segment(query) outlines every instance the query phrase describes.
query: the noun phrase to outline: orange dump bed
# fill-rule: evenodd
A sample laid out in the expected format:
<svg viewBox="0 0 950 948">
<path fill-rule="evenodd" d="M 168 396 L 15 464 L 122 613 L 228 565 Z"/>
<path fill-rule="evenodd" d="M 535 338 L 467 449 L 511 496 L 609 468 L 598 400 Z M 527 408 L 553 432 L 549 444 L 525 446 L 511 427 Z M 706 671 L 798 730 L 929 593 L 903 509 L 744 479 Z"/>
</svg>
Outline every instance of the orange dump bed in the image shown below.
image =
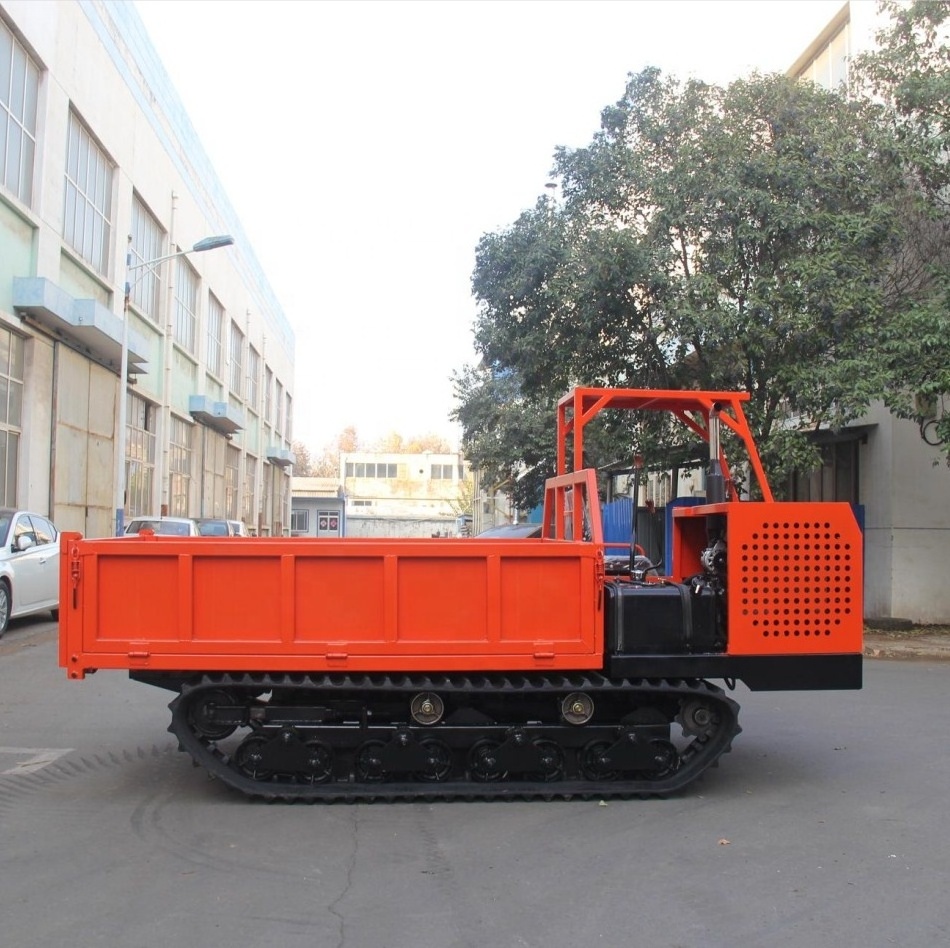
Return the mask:
<svg viewBox="0 0 950 948">
<path fill-rule="evenodd" d="M 72 679 L 98 668 L 197 671 L 374 672 L 599 669 L 603 663 L 603 558 L 597 544 L 559 540 L 383 539 L 182 538 L 159 536 L 93 540 L 68 532 L 61 535 L 60 662 Z"/>
</svg>

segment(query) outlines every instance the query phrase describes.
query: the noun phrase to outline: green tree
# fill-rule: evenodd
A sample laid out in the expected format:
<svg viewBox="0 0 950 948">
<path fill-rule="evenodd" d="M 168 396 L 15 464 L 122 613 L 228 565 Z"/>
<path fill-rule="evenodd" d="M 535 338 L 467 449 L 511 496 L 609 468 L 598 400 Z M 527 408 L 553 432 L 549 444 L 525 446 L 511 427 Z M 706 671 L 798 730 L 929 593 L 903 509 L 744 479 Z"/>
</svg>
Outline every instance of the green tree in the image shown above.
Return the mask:
<svg viewBox="0 0 950 948">
<path fill-rule="evenodd" d="M 296 440 L 292 442 L 292 448 L 295 458 L 295 462 L 293 468 L 293 472 L 295 476 L 305 477 L 312 476 L 314 464 L 310 451 L 303 442 Z"/>
<path fill-rule="evenodd" d="M 521 410 L 544 416 L 553 429 L 553 401 L 572 385 L 748 390 L 751 396 L 748 416 L 775 487 L 790 470 L 814 462 L 815 451 L 805 434 L 819 427 L 837 427 L 860 414 L 886 390 L 885 369 L 874 347 L 884 327 L 905 317 L 907 310 L 887 301 L 882 276 L 902 239 L 900 205 L 907 187 L 893 128 L 881 119 L 882 107 L 778 76 L 754 75 L 723 88 L 693 80 L 683 83 L 650 69 L 631 76 L 623 98 L 602 113 L 601 130 L 587 148 L 556 151 L 554 168 L 563 196 L 558 206 L 542 199 L 505 231 L 484 236 L 477 249 L 473 288 L 480 304 L 474 335 L 485 364 L 516 373 Z M 616 428 L 611 457 L 592 457 L 596 465 L 645 447 L 653 457 L 669 436 L 662 432 Z M 458 413 L 470 458 L 479 449 L 481 414 L 466 403 L 484 394 L 463 374 Z M 527 464 L 525 452 L 507 443 L 511 457 Z"/>
<path fill-rule="evenodd" d="M 310 476 L 338 478 L 340 471 L 340 454 L 360 450 L 360 443 L 356 428 L 351 425 L 343 429 L 332 442 L 324 445 L 320 455 L 312 460 L 310 470 Z"/>
<path fill-rule="evenodd" d="M 877 34 L 875 49 L 856 58 L 852 72 L 852 94 L 873 96 L 885 103 L 901 148 L 902 166 L 914 188 L 902 207 L 908 240 L 902 245 L 887 273 L 890 297 L 904 317 L 888 323 L 878 345 L 888 360 L 886 403 L 896 415 L 918 421 L 930 441 L 941 441 L 950 461 L 950 414 L 936 409 L 950 398 L 950 164 L 947 153 L 950 146 L 950 4 L 933 0 L 916 0 L 910 4 L 885 1 L 878 6 L 890 16 L 886 26 Z"/>
<path fill-rule="evenodd" d="M 377 440 L 369 450 L 387 453 L 452 453 L 453 449 L 446 439 L 439 435 L 432 433 L 418 435 L 404 436 L 394 431 Z"/>
<path fill-rule="evenodd" d="M 520 509 L 531 509 L 542 498 L 545 479 L 553 475 L 555 454 L 554 403 L 541 399 L 523 399 L 515 371 L 509 369 L 496 371 L 475 367 L 468 367 L 454 374 L 453 380 L 457 405 L 452 417 L 460 423 L 465 433 L 465 455 L 471 465 L 481 473 L 483 486 L 491 493 L 500 490 L 509 494 Z"/>
</svg>

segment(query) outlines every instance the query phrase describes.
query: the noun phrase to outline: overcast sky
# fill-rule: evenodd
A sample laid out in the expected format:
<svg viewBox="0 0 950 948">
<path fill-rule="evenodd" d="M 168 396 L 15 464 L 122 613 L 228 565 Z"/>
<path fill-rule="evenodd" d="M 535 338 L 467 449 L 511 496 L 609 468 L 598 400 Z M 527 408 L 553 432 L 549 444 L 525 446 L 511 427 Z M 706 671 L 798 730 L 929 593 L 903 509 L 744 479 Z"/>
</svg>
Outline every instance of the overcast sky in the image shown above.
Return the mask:
<svg viewBox="0 0 950 948">
<path fill-rule="evenodd" d="M 545 191 L 555 146 L 586 146 L 598 128 L 601 109 L 622 97 L 627 75 L 652 65 L 679 76 L 723 82 L 752 71 L 786 70 L 843 4 L 840 0 L 299 0 L 136 0 L 136 5 L 296 335 L 295 437 L 316 454 L 350 423 L 366 442 L 394 430 L 406 436 L 435 432 L 457 444 L 458 432 L 447 416 L 452 407 L 451 372 L 474 360 L 471 329 L 477 309 L 469 288 L 476 244 L 483 234 L 507 227 Z"/>
</svg>

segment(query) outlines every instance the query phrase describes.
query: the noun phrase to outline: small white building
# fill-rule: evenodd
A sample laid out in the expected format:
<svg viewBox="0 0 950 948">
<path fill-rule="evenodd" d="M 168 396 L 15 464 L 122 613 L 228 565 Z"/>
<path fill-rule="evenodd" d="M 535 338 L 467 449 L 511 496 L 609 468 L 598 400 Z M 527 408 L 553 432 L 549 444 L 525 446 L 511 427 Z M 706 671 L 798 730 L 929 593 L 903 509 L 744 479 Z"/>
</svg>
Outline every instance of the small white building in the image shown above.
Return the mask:
<svg viewBox="0 0 950 948">
<path fill-rule="evenodd" d="M 473 479 L 467 462 L 457 453 L 404 453 L 353 452 L 340 454 L 340 478 L 346 498 L 346 527 L 348 536 L 455 536 L 459 531 L 459 518 L 470 511 L 473 494 Z"/>
<path fill-rule="evenodd" d="M 292 537 L 341 537 L 346 535 L 345 522 L 345 499 L 343 489 L 337 478 L 317 477 L 302 477 L 294 476 L 292 480 L 291 515 L 290 531 Z"/>
</svg>

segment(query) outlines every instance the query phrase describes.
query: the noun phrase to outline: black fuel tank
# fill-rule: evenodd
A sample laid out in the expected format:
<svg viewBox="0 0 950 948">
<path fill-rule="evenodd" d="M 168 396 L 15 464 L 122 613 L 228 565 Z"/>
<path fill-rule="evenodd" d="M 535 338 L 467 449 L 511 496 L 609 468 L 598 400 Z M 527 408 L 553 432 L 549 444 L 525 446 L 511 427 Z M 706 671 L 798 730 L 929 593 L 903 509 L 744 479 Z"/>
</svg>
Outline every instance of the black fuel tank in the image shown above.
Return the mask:
<svg viewBox="0 0 950 948">
<path fill-rule="evenodd" d="M 669 655 L 722 652 L 725 648 L 724 626 L 720 618 L 720 599 L 713 590 L 704 586 L 696 590 L 692 586 L 668 582 L 657 583 L 609 582 L 605 584 L 607 598 L 605 614 L 607 650 L 612 654 Z"/>
</svg>

